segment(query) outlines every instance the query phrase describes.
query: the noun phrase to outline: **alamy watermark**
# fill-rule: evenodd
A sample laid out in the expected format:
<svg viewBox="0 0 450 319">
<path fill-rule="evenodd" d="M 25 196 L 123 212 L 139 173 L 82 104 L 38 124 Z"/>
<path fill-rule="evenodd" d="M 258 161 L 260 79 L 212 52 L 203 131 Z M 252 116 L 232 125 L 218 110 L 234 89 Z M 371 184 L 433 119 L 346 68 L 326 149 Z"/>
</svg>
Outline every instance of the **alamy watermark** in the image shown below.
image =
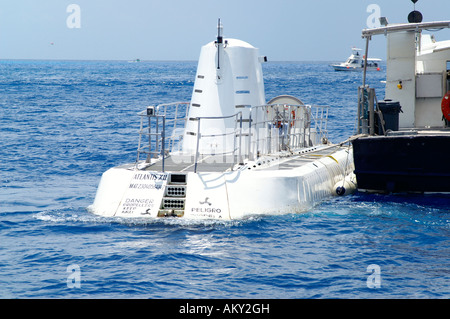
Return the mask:
<svg viewBox="0 0 450 319">
<path fill-rule="evenodd" d="M 366 12 L 371 14 L 367 17 L 366 23 L 368 28 L 377 28 L 381 26 L 380 21 L 381 13 L 381 9 L 379 5 L 375 4 L 369 4 L 366 9 Z"/>
<path fill-rule="evenodd" d="M 67 287 L 70 288 L 81 288 L 81 270 L 80 266 L 76 264 L 72 264 L 67 267 L 66 272 L 70 274 L 68 275 L 67 280 Z"/>
<path fill-rule="evenodd" d="M 66 24 L 67 28 L 72 29 L 77 28 L 81 28 L 81 9 L 79 5 L 77 4 L 71 4 L 67 6 L 66 11 L 68 13 L 70 13 L 66 20 Z"/>
<path fill-rule="evenodd" d="M 375 264 L 371 264 L 367 267 L 366 272 L 372 273 L 368 276 L 367 281 L 367 287 L 372 289 L 375 288 L 381 288 L 381 269 L 379 265 Z"/>
</svg>

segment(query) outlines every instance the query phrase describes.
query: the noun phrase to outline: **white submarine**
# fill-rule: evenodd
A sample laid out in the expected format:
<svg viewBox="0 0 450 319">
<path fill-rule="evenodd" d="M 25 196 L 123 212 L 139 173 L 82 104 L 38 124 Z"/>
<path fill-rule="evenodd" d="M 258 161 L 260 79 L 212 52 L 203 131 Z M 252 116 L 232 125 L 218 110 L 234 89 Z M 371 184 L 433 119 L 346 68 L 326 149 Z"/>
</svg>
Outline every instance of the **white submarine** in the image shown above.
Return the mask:
<svg viewBox="0 0 450 319">
<path fill-rule="evenodd" d="M 328 106 L 307 105 L 297 98 L 286 95 L 279 96 L 266 103 L 262 67 L 267 58 L 259 56 L 259 50 L 244 41 L 222 37 L 222 26 L 219 21 L 217 40 L 202 46 L 191 101 L 151 106 L 139 114 L 141 118 L 141 125 L 137 159 L 135 163 L 131 163 L 112 168 L 103 173 L 94 202 L 88 209 L 93 213 L 104 216 L 152 218 L 173 217 L 189 219 L 212 219 L 227 220 L 244 218 L 253 215 L 302 212 L 335 193 L 337 187 L 342 194 L 355 186 L 344 178 L 354 170 L 351 145 L 332 144 L 328 141 L 326 128 L 328 112 Z"/>
</svg>

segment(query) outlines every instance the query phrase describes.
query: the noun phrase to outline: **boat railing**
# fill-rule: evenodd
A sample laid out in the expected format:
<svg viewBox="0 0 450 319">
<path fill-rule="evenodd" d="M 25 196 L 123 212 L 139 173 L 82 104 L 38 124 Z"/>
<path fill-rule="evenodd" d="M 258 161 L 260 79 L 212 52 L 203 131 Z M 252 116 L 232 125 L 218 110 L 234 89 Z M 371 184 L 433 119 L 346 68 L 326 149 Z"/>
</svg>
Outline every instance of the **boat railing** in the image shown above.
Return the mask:
<svg viewBox="0 0 450 319">
<path fill-rule="evenodd" d="M 146 156 L 145 162 L 150 163 L 152 158 L 155 159 L 162 157 L 163 163 L 166 155 L 176 150 L 180 150 L 184 129 L 186 123 L 187 113 L 189 109 L 189 102 L 173 102 L 175 103 L 162 104 L 156 106 L 148 106 L 144 111 L 137 113 L 140 117 L 139 141 L 137 155 L 136 163 L 140 162 L 142 155 Z"/>
<path fill-rule="evenodd" d="M 196 147 L 194 161 L 194 172 L 197 172 L 197 168 L 200 158 L 211 156 L 224 158 L 225 157 L 231 158 L 230 163 L 232 167 L 238 162 L 243 164 L 242 141 L 242 131 L 243 125 L 242 112 L 240 111 L 232 115 L 216 117 L 196 117 L 195 119 L 197 122 Z M 234 119 L 234 128 L 230 130 L 226 130 L 217 134 L 205 134 L 200 131 L 202 127 L 201 123 L 207 121 L 213 121 L 230 119 Z M 219 152 L 215 151 L 207 152 L 204 149 L 200 152 L 200 145 L 202 140 L 213 139 L 222 139 L 227 140 L 231 135 L 232 144 L 231 148 L 226 148 Z"/>
<path fill-rule="evenodd" d="M 290 151 L 296 149 L 309 147 L 320 143 L 328 137 L 327 130 L 328 106 L 304 105 L 278 104 L 263 105 L 251 107 L 249 114 L 249 125 L 246 143 L 247 150 L 246 154 L 250 159 L 254 159 L 264 154 L 268 154 L 281 151 Z"/>
<path fill-rule="evenodd" d="M 357 131 L 355 135 L 362 134 L 376 135 L 381 128 L 382 135 L 386 133 L 384 122 L 383 115 L 379 108 L 375 90 L 374 88 L 371 88 L 367 85 L 358 87 L 358 94 L 357 117 Z"/>
<path fill-rule="evenodd" d="M 215 160 L 226 159 L 232 168 L 238 163 L 243 163 L 245 158 L 255 160 L 261 156 L 285 151 L 289 152 L 323 143 L 327 136 L 327 130 L 328 106 L 275 104 L 256 106 L 246 106 L 240 111 L 232 115 L 215 117 L 201 117 L 189 118 L 189 120 L 197 123 L 197 132 L 188 132 L 195 137 L 193 148 L 189 153 L 193 158 L 194 171 L 198 170 L 198 164 L 207 160 Z M 184 131 L 188 116 L 189 102 L 177 102 L 148 107 L 145 111 L 138 113 L 141 118 L 137 159 L 136 164 L 142 161 L 142 155 L 146 156 L 145 163 L 152 163 L 152 159 L 162 160 L 162 168 L 164 172 L 164 160 L 170 153 L 177 152 L 183 153 L 187 150 L 182 150 Z M 215 126 L 213 121 L 227 122 L 229 127 L 222 131 L 213 131 L 204 128 Z M 227 146 L 217 149 L 204 147 L 215 140 L 226 141 Z"/>
<path fill-rule="evenodd" d="M 315 136 L 318 138 L 315 142 L 316 143 L 324 142 L 323 138 L 324 139 L 328 140 L 328 128 L 327 130 L 328 118 L 329 106 L 319 105 L 313 105 L 311 106 L 311 110 L 312 122 L 314 131 L 319 135 Z"/>
</svg>

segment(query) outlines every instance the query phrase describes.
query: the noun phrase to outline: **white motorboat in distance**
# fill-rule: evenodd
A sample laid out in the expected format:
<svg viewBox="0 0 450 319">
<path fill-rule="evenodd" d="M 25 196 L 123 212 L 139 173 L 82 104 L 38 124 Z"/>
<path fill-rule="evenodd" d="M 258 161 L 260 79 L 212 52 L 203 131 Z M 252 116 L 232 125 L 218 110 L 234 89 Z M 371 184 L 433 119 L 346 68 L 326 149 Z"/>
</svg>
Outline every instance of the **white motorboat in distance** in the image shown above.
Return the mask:
<svg viewBox="0 0 450 319">
<path fill-rule="evenodd" d="M 265 57 L 260 57 L 257 49 L 244 41 L 222 37 L 222 27 L 219 22 L 219 33 L 217 40 L 204 45 L 201 50 L 191 101 L 150 106 L 140 113 L 141 120 L 140 137 L 136 162 L 114 167 L 103 173 L 94 202 L 88 209 L 96 214 L 108 217 L 132 217 L 147 218 L 172 217 L 190 219 L 209 219 L 226 220 L 242 218 L 251 215 L 302 212 L 338 191 L 345 193 L 352 184 L 344 178 L 354 170 L 350 145 L 328 143 L 326 127 L 328 112 L 328 106 L 306 105 L 300 100 L 291 96 L 281 95 L 266 103 L 261 64 L 266 61 Z"/>
<path fill-rule="evenodd" d="M 365 59 L 360 53 L 362 50 L 358 48 L 352 48 L 352 53 L 346 61 L 339 64 L 335 64 L 331 65 L 336 71 L 364 71 L 364 63 Z M 379 71 L 381 70 L 380 65 L 381 59 L 375 58 L 367 58 L 367 70 L 372 70 Z"/>
</svg>

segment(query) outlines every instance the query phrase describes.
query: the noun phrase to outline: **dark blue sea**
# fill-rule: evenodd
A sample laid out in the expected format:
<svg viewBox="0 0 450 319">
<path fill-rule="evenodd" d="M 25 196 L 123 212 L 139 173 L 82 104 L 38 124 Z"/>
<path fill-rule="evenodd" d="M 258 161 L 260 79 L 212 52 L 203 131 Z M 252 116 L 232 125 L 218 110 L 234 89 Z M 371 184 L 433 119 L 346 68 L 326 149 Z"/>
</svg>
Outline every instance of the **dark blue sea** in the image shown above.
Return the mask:
<svg viewBox="0 0 450 319">
<path fill-rule="evenodd" d="M 354 194 L 346 197 L 332 197 L 304 213 L 254 217 L 236 221 L 187 221 L 179 219 L 140 220 L 101 217 L 89 213 L 86 208 L 93 202 L 101 174 L 110 167 L 135 161 L 138 141 L 139 118 L 137 114 L 147 106 L 161 103 L 190 100 L 197 62 L 57 61 L 0 61 L 0 298 L 114 298 L 291 299 L 316 298 L 374 299 L 397 298 L 446 299 L 450 297 L 450 197 L 442 196 Z M 330 140 L 337 143 L 354 134 L 357 92 L 363 78 L 361 73 L 334 72 L 327 62 L 269 62 L 263 66 L 267 100 L 282 94 L 295 95 L 307 104 L 330 105 L 328 129 Z M 376 88 L 379 101 L 384 98 L 383 80 L 385 72 L 368 73 L 368 83 Z"/>
</svg>

